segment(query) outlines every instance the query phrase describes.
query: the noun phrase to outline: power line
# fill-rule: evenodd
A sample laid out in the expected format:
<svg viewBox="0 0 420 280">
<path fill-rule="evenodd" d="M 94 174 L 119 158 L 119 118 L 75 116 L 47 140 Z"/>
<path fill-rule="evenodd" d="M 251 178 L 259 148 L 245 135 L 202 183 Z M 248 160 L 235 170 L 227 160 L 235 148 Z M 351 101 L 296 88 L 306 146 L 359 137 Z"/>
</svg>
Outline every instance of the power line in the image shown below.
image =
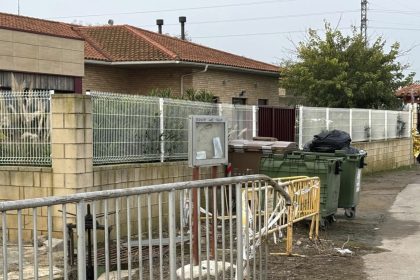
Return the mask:
<svg viewBox="0 0 420 280">
<path fill-rule="evenodd" d="M 412 11 L 400 10 L 382 9 L 369 9 L 370 12 L 377 13 L 394 14 L 400 14 L 412 16 L 419 17 L 419 15 L 420 11 Z"/>
<path fill-rule="evenodd" d="M 284 34 L 301 33 L 305 33 L 308 31 L 306 30 L 295 30 L 291 31 L 271 32 L 263 32 L 251 33 L 231 34 L 220 35 L 208 36 L 194 36 L 193 39 L 199 39 L 216 38 L 220 38 L 237 37 L 256 36 L 273 35 Z M 316 31 L 320 31 L 325 30 L 322 28 L 314 29 L 310 29 Z M 352 27 L 347 27 L 349 28 L 340 28 L 343 29 L 352 29 Z"/>
<path fill-rule="evenodd" d="M 171 9 L 154 10 L 142 11 L 129 12 L 113 13 L 96 14 L 84 15 L 76 15 L 68 16 L 52 17 L 48 19 L 57 19 L 74 18 L 97 17 L 105 16 L 126 15 L 140 14 L 157 13 L 169 12 L 182 11 L 195 10 L 210 9 L 221 8 L 234 7 L 249 6 L 267 4 L 286 2 L 292 2 L 297 0 L 271 0 L 267 1 L 263 1 L 243 3 L 232 4 L 218 5 L 207 6 L 195 7 L 191 7 Z"/>
<path fill-rule="evenodd" d="M 393 30 L 410 31 L 420 31 L 420 28 L 406 28 L 392 27 L 388 27 L 376 26 L 372 26 L 372 28 L 376 29 Z"/>
<path fill-rule="evenodd" d="M 262 17 L 244 18 L 236 19 L 218 20 L 208 21 L 190 22 L 188 23 L 189 25 L 194 24 L 210 24 L 217 23 L 234 22 L 253 21 L 266 20 L 284 18 L 293 18 L 302 17 L 315 16 L 322 15 L 335 14 L 339 14 L 350 13 L 359 12 L 359 10 L 344 10 L 340 11 L 335 11 L 318 13 L 296 14 L 290 15 L 276 16 Z M 156 25 L 154 25 L 144 25 L 141 27 L 152 27 Z M 179 25 L 179 23 L 171 23 L 169 24 L 164 24 L 167 25 Z"/>
</svg>

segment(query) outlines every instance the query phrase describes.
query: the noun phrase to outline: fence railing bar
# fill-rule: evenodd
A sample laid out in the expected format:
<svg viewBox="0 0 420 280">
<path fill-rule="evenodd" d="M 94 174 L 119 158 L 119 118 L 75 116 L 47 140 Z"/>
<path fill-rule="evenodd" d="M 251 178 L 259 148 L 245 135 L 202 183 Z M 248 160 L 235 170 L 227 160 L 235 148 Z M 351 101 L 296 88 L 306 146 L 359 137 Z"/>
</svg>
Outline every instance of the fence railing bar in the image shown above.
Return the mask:
<svg viewBox="0 0 420 280">
<path fill-rule="evenodd" d="M 162 192 L 158 193 L 158 213 L 159 237 L 159 263 L 160 279 L 163 280 L 163 246 L 162 241 L 163 237 L 162 226 L 163 221 L 162 220 Z"/>
<path fill-rule="evenodd" d="M 175 212 L 176 214 L 175 201 L 175 191 L 170 191 L 168 200 L 169 204 L 169 208 L 168 212 L 169 218 L 169 262 L 170 270 L 169 268 L 170 276 L 170 280 L 175 280 L 177 279 L 176 272 L 176 246 L 175 242 L 176 234 L 176 220 L 175 222 L 176 217 Z M 183 260 L 184 256 L 183 253 L 181 253 L 181 257 Z M 182 230 L 181 232 L 181 245 L 182 243 Z M 182 229 L 182 224 L 181 227 Z"/>
<path fill-rule="evenodd" d="M 198 234 L 196 238 L 198 238 L 198 261 L 197 265 L 199 266 L 199 280 L 203 279 L 202 278 L 202 273 L 201 256 L 202 252 L 201 235 L 202 237 L 201 228 L 201 218 L 200 220 L 201 214 L 201 210 L 200 212 L 201 206 L 201 199 L 197 199 L 197 209 L 198 213 L 197 218 L 198 230 Z M 199 187 L 197 190 L 197 198 L 201 198 L 201 190 Z"/>
<path fill-rule="evenodd" d="M 33 237 L 34 257 L 34 279 L 38 279 L 38 243 L 37 224 L 38 224 L 37 219 L 37 208 L 33 208 L 32 210 L 33 216 Z"/>
<path fill-rule="evenodd" d="M 237 243 L 237 247 L 236 245 L 237 251 L 236 273 L 236 278 L 239 279 L 243 279 L 243 268 L 242 270 L 243 264 L 243 240 L 242 223 L 238 222 L 236 223 Z M 235 186 L 236 194 L 236 210 L 237 216 L 242 214 L 242 207 L 241 192 L 242 186 L 238 182 Z"/>
<path fill-rule="evenodd" d="M 108 279 L 109 279 L 110 269 L 110 254 L 109 256 L 110 251 L 109 244 L 108 240 L 110 240 L 109 224 L 109 218 L 108 205 L 108 201 L 109 200 L 105 199 L 103 205 L 104 221 L 104 225 L 105 231 L 104 229 L 105 239 L 105 278 Z"/>
<path fill-rule="evenodd" d="M 80 201 L 77 205 L 77 209 L 76 213 L 77 217 L 77 222 L 76 226 L 78 239 L 77 237 L 77 266 L 78 274 L 77 272 L 78 278 L 79 280 L 83 280 L 86 279 L 86 253 L 85 230 L 85 211 L 86 206 L 84 201 Z"/>
<path fill-rule="evenodd" d="M 132 278 L 132 253 L 131 234 L 131 211 L 130 198 L 126 196 L 127 220 L 126 218 L 127 232 L 127 251 L 128 273 L 128 280 L 131 280 Z M 141 242 L 139 245 L 140 248 L 141 244 Z"/>
<path fill-rule="evenodd" d="M 190 243 L 189 250 L 190 256 L 189 261 L 190 259 L 190 264 L 194 264 L 193 255 L 193 245 L 192 247 L 193 241 L 193 233 L 192 235 L 193 230 L 193 226 L 192 215 L 193 211 L 194 211 L 192 207 L 193 207 L 192 203 L 193 199 L 193 193 L 192 189 L 188 190 L 184 190 L 188 192 L 188 220 L 189 240 L 189 245 Z M 190 265 L 190 272 L 189 270 L 190 279 L 193 279 L 193 267 L 194 266 Z"/>
<path fill-rule="evenodd" d="M 121 279 L 121 241 L 120 222 L 120 199 L 122 198 L 116 198 L 115 201 L 115 217 L 116 237 L 116 241 L 117 261 L 117 279 Z"/>
<path fill-rule="evenodd" d="M 181 280 L 185 280 L 185 262 L 184 258 L 185 254 L 184 241 L 184 225 L 185 227 L 184 218 L 184 208 L 186 207 L 184 199 L 185 193 L 185 191 L 181 191 L 179 197 L 180 195 L 179 212 L 179 218 L 180 218 L 179 222 L 180 228 L 180 247 L 181 253 L 180 251 L 181 257 L 181 269 L 182 267 L 181 274 Z M 176 262 L 176 257 L 175 260 Z"/>
<path fill-rule="evenodd" d="M 218 185 L 224 185 L 240 183 L 246 181 L 260 180 L 269 182 L 285 199 L 287 204 L 290 205 L 290 197 L 284 189 L 284 187 L 289 185 L 289 182 L 280 183 L 273 181 L 269 176 L 258 174 L 256 175 L 251 175 L 213 179 L 209 179 L 185 182 L 170 183 L 151 186 L 136 187 L 128 189 L 122 189 L 98 191 L 93 192 L 79 193 L 67 196 L 37 198 L 25 200 L 21 200 L 0 202 L 0 210 L 1 212 L 26 208 L 30 208 L 47 206 L 51 206 L 59 204 L 72 203 L 77 203 L 83 201 L 92 201 L 130 196 L 163 192 L 167 192 L 172 190 L 197 189 Z"/>
<path fill-rule="evenodd" d="M 8 233 L 7 221 L 7 217 L 6 212 L 2 212 L 2 242 L 3 262 L 3 279 L 6 280 L 8 279 L 8 236 L 7 231 Z"/>
<path fill-rule="evenodd" d="M 234 185 L 233 184 L 229 184 L 228 187 L 228 191 L 229 201 L 228 199 L 229 205 L 229 239 L 230 259 L 230 271 L 231 279 L 233 279 L 234 272 L 233 265 L 233 216 L 232 218 L 233 212 L 233 204 L 232 189 Z"/>
<path fill-rule="evenodd" d="M 19 272 L 19 279 L 23 279 L 23 268 L 24 262 L 23 258 L 24 254 L 23 241 L 23 235 L 22 230 L 23 232 L 22 225 L 22 211 L 23 210 L 19 209 L 17 214 L 18 216 L 18 248 L 19 256 L 18 260 Z"/>
<path fill-rule="evenodd" d="M 152 211 L 151 198 L 151 194 L 147 194 L 147 209 L 148 215 L 147 219 L 148 223 L 148 228 L 149 252 L 149 279 L 151 280 L 155 279 L 153 277 L 153 261 L 152 242 Z"/>
<path fill-rule="evenodd" d="M 143 233 L 142 226 L 142 218 L 141 220 L 142 214 L 142 209 L 141 196 L 137 196 L 137 215 L 138 235 L 138 241 L 137 239 L 139 246 L 138 248 L 139 252 L 138 256 L 139 268 L 139 280 L 143 280 L 143 246 L 141 246 L 142 242 L 142 237 Z"/>
<path fill-rule="evenodd" d="M 97 232 L 97 222 L 96 224 L 97 210 L 96 204 L 94 201 L 91 205 L 92 211 L 92 215 L 93 241 L 93 272 L 94 274 L 93 275 L 94 279 L 98 279 L 98 255 L 97 250 L 98 252 Z M 105 231 L 108 229 L 104 228 Z"/>
</svg>

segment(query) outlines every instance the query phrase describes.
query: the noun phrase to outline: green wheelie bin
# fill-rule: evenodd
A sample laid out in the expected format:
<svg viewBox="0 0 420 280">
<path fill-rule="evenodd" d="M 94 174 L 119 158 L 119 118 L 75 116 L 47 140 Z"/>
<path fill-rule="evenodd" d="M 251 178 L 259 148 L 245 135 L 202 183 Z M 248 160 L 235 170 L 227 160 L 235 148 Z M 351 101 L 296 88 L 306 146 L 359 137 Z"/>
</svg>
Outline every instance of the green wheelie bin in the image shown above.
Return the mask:
<svg viewBox="0 0 420 280">
<path fill-rule="evenodd" d="M 321 225 L 325 224 L 325 220 L 329 222 L 335 221 L 334 215 L 337 211 L 340 186 L 341 158 L 321 158 L 309 155 L 291 155 L 263 157 L 260 163 L 260 173 L 264 174 L 273 178 L 297 176 L 316 176 L 320 178 L 321 185 L 320 194 L 320 203 Z"/>
<path fill-rule="evenodd" d="M 356 214 L 356 208 L 358 204 L 359 200 L 360 191 L 361 183 L 362 169 L 365 165 L 364 159 L 368 155 L 364 151 L 354 154 L 346 154 L 346 152 L 342 150 L 338 150 L 333 153 L 321 153 L 301 151 L 296 151 L 292 154 L 299 155 L 309 155 L 317 157 L 322 159 L 327 158 L 340 158 L 342 161 L 342 169 L 340 183 L 340 187 L 338 203 L 338 208 L 343 208 L 345 211 L 345 216 L 349 218 L 354 218 Z"/>
</svg>

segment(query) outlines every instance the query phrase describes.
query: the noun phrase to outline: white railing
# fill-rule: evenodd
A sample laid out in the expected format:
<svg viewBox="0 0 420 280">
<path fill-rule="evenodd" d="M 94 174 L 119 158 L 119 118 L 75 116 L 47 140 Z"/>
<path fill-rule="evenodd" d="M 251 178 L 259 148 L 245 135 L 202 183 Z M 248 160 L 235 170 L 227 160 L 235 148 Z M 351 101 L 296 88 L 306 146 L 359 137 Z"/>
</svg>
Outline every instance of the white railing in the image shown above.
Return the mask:
<svg viewBox="0 0 420 280">
<path fill-rule="evenodd" d="M 397 138 L 410 137 L 411 125 L 411 111 L 396 111 L 382 110 L 360 109 L 330 108 L 324 108 L 308 107 L 300 106 L 297 112 L 298 116 L 298 132 L 299 146 L 301 147 L 307 142 L 313 139 L 313 136 L 325 130 L 339 129 L 349 133 L 353 142 L 369 141 L 376 140 L 383 140 Z"/>
<path fill-rule="evenodd" d="M 15 165 L 33 165 L 42 166 L 51 164 L 50 149 L 51 151 L 50 134 L 50 91 L 28 91 L 22 92 L 0 91 L 0 164 Z"/>
<path fill-rule="evenodd" d="M 257 107 L 227 104 L 217 104 L 143 96 L 96 92 L 92 92 L 93 128 L 94 164 L 103 164 L 129 162 L 159 161 L 182 159 L 187 159 L 188 141 L 187 120 L 190 115 L 218 115 L 223 116 L 227 119 L 229 128 L 229 139 L 250 139 L 257 134 Z"/>
</svg>

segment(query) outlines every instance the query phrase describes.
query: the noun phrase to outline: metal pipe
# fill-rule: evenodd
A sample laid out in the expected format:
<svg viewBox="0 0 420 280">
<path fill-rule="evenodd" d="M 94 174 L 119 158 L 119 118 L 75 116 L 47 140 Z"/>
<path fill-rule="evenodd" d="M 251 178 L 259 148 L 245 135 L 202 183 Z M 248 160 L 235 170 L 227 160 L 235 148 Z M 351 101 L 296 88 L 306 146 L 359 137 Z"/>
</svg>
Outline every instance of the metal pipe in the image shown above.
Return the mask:
<svg viewBox="0 0 420 280">
<path fill-rule="evenodd" d="M 186 18 L 185 16 L 181 16 L 179 17 L 179 21 L 181 24 L 181 39 L 184 40 L 185 40 L 185 26 Z"/>
<path fill-rule="evenodd" d="M 170 280 L 175 280 L 177 279 L 176 272 L 176 238 L 176 223 L 175 218 L 176 220 L 175 195 L 175 191 L 171 191 L 170 193 L 169 191 L 169 209 L 168 213 L 169 217 L 169 254 L 170 260 L 169 258 L 170 270 Z M 181 258 L 183 259 L 185 255 L 181 254 Z M 182 237 L 182 231 L 181 233 L 181 239 Z"/>
<path fill-rule="evenodd" d="M 82 201 L 90 201 L 138 195 L 149 194 L 160 192 L 167 192 L 173 190 L 196 189 L 208 187 L 241 183 L 249 181 L 266 181 L 285 198 L 286 205 L 291 205 L 291 200 L 289 194 L 283 189 L 291 183 L 287 182 L 278 183 L 268 176 L 260 174 L 255 175 L 251 175 L 202 180 L 162 184 L 150 186 L 136 187 L 128 189 L 124 189 L 108 190 L 91 192 L 72 194 L 74 195 L 51 197 L 37 198 L 25 200 L 8 201 L 0 202 L 0 212 L 29 208 L 49 206 L 53 206 L 59 204 L 78 203 Z"/>
<path fill-rule="evenodd" d="M 180 92 L 182 96 L 184 93 L 184 77 L 196 74 L 204 73 L 207 72 L 208 68 L 208 66 L 210 65 L 206 64 L 204 70 L 198 72 L 194 72 L 182 75 L 181 78 L 181 83 Z"/>
<path fill-rule="evenodd" d="M 158 26 L 158 33 L 161 34 L 162 34 L 162 27 L 164 23 L 164 20 L 162 19 L 158 19 L 157 18 L 156 23 Z"/>
<path fill-rule="evenodd" d="M 236 194 L 236 211 L 237 221 L 236 225 L 237 225 L 236 231 L 237 237 L 237 247 L 236 245 L 237 252 L 236 275 L 237 279 L 243 279 L 243 240 L 242 219 L 243 221 L 242 212 L 242 205 L 241 194 L 242 184 L 238 182 L 235 186 Z"/>
</svg>

